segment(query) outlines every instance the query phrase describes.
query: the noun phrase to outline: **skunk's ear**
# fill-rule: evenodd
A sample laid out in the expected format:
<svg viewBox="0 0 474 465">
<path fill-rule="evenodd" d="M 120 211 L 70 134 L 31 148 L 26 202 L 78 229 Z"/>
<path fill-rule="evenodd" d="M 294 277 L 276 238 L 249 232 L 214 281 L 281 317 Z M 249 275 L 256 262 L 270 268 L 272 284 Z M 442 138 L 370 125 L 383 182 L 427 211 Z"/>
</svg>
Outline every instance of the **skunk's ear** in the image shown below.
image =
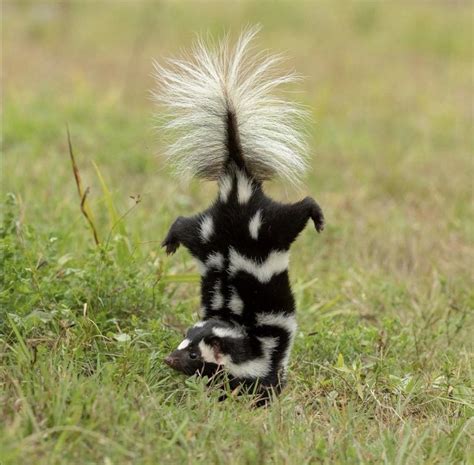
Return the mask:
<svg viewBox="0 0 474 465">
<path fill-rule="evenodd" d="M 217 337 L 218 336 L 214 336 L 209 339 L 209 344 L 212 348 L 215 360 L 216 360 L 218 364 L 221 363 L 222 358 L 223 354 L 223 346 L 221 338 Z"/>
<path fill-rule="evenodd" d="M 220 338 L 216 336 L 215 336 L 210 339 L 210 344 L 215 352 L 217 352 L 220 354 L 222 354 L 222 342 Z"/>
</svg>

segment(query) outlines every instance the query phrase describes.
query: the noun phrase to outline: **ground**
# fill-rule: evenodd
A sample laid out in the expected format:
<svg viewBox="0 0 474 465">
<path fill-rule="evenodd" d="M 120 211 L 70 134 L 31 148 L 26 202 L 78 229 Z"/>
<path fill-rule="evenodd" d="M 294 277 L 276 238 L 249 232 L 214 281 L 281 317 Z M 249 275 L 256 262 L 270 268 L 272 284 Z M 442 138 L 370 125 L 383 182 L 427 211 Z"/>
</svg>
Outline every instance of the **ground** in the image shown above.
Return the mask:
<svg viewBox="0 0 474 465">
<path fill-rule="evenodd" d="M 3 166 L 2 289 L 0 295 L 0 464 L 179 464 L 183 463 L 274 464 L 419 464 L 474 463 L 472 340 L 474 299 L 472 287 L 473 243 L 472 3 L 468 2 L 305 2 L 211 3 L 155 2 L 3 2 Z M 310 173 L 299 191 L 276 181 L 267 186 L 275 198 L 289 201 L 311 194 L 324 208 L 328 228 L 319 236 L 309 226 L 292 249 L 291 277 L 298 306 L 299 328 L 285 392 L 270 408 L 254 410 L 247 396 L 217 402 L 218 393 L 207 389 L 203 380 L 185 378 L 167 368 L 161 360 L 181 340 L 184 329 L 197 319 L 199 289 L 195 265 L 184 249 L 168 259 L 158 245 L 175 216 L 203 210 L 216 193 L 215 184 L 175 180 L 159 156 L 164 146 L 152 117 L 152 60 L 172 55 L 191 42 L 196 31 L 238 32 L 243 25 L 262 23 L 258 46 L 287 53 L 287 67 L 297 69 L 305 78 L 291 95 L 311 109 L 312 119 L 307 127 L 313 156 Z M 98 247 L 81 209 L 68 151 L 66 125 L 70 133 L 87 209 L 98 232 Z"/>
</svg>

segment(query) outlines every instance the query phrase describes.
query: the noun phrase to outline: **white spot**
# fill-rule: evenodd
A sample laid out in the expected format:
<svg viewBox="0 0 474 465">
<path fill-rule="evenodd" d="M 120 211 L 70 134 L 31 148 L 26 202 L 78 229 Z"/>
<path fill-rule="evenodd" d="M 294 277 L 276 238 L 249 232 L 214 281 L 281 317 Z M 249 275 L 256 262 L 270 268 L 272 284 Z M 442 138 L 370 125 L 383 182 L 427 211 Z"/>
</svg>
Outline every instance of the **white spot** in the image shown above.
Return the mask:
<svg viewBox="0 0 474 465">
<path fill-rule="evenodd" d="M 201 355 L 204 361 L 208 363 L 223 364 L 220 362 L 222 362 L 221 358 L 217 359 L 214 351 L 212 347 L 207 344 L 206 344 L 204 340 L 201 340 L 198 345 L 199 349 L 200 349 Z"/>
<path fill-rule="evenodd" d="M 224 298 L 221 291 L 221 281 L 217 280 L 214 286 L 214 288 L 211 301 L 211 307 L 213 310 L 217 310 L 221 309 L 224 303 Z"/>
<path fill-rule="evenodd" d="M 223 338 L 227 337 L 240 339 L 244 337 L 244 333 L 238 329 L 236 328 L 230 328 L 216 327 L 212 329 L 213 334 L 219 337 Z"/>
<path fill-rule="evenodd" d="M 255 240 L 259 239 L 258 238 L 259 230 L 261 226 L 262 223 L 261 210 L 258 210 L 255 214 L 251 219 L 249 223 L 249 228 L 250 236 Z"/>
<path fill-rule="evenodd" d="M 191 342 L 190 340 L 186 338 L 179 344 L 177 348 L 178 350 L 182 350 L 188 347 Z"/>
<path fill-rule="evenodd" d="M 238 315 L 241 315 L 244 307 L 244 303 L 238 294 L 236 289 L 234 288 L 233 287 L 230 299 L 228 305 L 229 309 L 234 313 Z"/>
<path fill-rule="evenodd" d="M 224 263 L 224 257 L 221 253 L 217 252 L 212 252 L 208 257 L 206 261 L 206 263 L 207 267 L 212 268 L 216 268 L 219 270 L 223 269 Z"/>
<path fill-rule="evenodd" d="M 203 327 L 206 323 L 205 321 L 197 321 L 199 322 L 195 323 L 193 327 L 195 328 L 199 328 Z"/>
<path fill-rule="evenodd" d="M 230 259 L 229 274 L 234 275 L 239 271 L 244 271 L 252 275 L 261 282 L 264 283 L 269 282 L 273 276 L 287 270 L 289 262 L 289 251 L 272 251 L 265 260 L 260 262 L 244 256 L 231 247 L 230 249 Z"/>
<path fill-rule="evenodd" d="M 214 222 L 211 216 L 204 216 L 201 221 L 200 226 L 200 232 L 201 238 L 203 242 L 208 242 L 210 238 L 214 232 Z"/>
<path fill-rule="evenodd" d="M 217 252 L 212 252 L 208 257 L 205 263 L 197 258 L 195 258 L 199 273 L 203 276 L 206 275 L 209 268 L 215 268 L 219 270 L 223 269 L 224 263 L 224 257 L 221 253 Z"/>
<path fill-rule="evenodd" d="M 221 200 L 223 203 L 227 202 L 230 193 L 232 189 L 232 179 L 230 175 L 225 175 L 224 177 L 220 179 L 219 184 L 219 196 Z"/>
<path fill-rule="evenodd" d="M 241 204 L 247 203 L 252 195 L 253 191 L 252 181 L 242 172 L 237 172 L 237 184 L 238 202 Z"/>
<path fill-rule="evenodd" d="M 257 338 L 262 344 L 263 355 L 253 360 L 250 360 L 243 363 L 237 364 L 232 361 L 231 357 L 222 357 L 222 364 L 225 364 L 230 374 L 237 377 L 262 378 L 269 374 L 272 362 L 271 359 L 273 353 L 278 344 L 278 338 Z"/>
</svg>

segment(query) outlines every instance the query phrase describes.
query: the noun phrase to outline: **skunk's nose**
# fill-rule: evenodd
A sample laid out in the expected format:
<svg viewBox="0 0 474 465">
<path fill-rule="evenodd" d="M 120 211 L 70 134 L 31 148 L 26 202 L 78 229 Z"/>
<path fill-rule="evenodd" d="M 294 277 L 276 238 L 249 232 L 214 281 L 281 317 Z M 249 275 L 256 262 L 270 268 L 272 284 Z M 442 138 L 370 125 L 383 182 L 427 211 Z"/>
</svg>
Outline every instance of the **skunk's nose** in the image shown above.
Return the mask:
<svg viewBox="0 0 474 465">
<path fill-rule="evenodd" d="M 175 368 L 177 363 L 177 359 L 171 356 L 167 356 L 164 360 L 165 364 L 166 364 L 172 368 Z"/>
</svg>

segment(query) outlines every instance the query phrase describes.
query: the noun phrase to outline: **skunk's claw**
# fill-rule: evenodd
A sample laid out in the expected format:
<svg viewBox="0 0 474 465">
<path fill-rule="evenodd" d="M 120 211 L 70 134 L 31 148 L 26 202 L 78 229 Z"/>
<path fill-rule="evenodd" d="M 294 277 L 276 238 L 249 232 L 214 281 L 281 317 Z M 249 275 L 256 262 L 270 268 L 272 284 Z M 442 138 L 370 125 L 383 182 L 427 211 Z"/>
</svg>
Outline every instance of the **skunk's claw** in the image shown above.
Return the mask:
<svg viewBox="0 0 474 465">
<path fill-rule="evenodd" d="M 325 224 L 324 218 L 323 216 L 319 216 L 314 218 L 313 219 L 317 232 L 320 233 L 324 230 Z"/>
<path fill-rule="evenodd" d="M 164 247 L 167 255 L 171 255 L 175 253 L 179 246 L 179 242 L 167 238 L 161 243 L 161 247 Z"/>
<path fill-rule="evenodd" d="M 314 223 L 316 229 L 318 233 L 322 232 L 324 230 L 325 222 L 324 215 L 320 206 L 314 201 L 313 200 L 313 205 L 312 210 L 311 217 Z"/>
</svg>

